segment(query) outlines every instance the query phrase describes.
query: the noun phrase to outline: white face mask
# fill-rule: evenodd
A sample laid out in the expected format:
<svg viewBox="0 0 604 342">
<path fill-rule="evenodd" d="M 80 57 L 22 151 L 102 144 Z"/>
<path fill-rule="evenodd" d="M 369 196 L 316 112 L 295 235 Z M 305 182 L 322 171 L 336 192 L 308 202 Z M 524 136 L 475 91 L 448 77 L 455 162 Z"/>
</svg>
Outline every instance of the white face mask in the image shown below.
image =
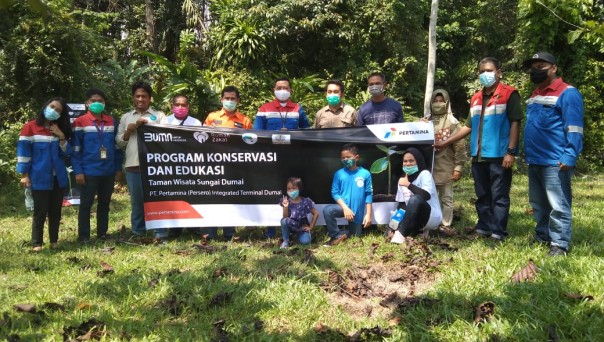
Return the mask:
<svg viewBox="0 0 604 342">
<path fill-rule="evenodd" d="M 275 92 L 274 93 L 276 98 L 281 102 L 285 102 L 289 99 L 291 94 L 289 91 L 285 90 L 275 90 Z"/>
<path fill-rule="evenodd" d="M 383 93 L 383 86 L 381 85 L 370 85 L 372 86 L 368 86 L 368 91 L 371 96 L 378 96 Z"/>
</svg>

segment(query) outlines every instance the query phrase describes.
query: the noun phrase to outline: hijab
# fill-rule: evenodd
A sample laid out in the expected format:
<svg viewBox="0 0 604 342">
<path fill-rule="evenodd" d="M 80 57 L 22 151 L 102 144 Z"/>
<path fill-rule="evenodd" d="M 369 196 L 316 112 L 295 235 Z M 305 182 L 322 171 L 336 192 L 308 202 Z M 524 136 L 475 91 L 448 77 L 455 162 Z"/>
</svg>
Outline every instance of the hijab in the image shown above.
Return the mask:
<svg viewBox="0 0 604 342">
<path fill-rule="evenodd" d="M 418 172 L 412 175 L 408 175 L 408 178 L 409 182 L 413 182 L 419 175 L 423 170 L 427 170 L 428 169 L 424 158 L 422 154 L 418 149 L 411 147 L 406 150 L 403 154 L 403 158 L 408 153 L 412 154 L 414 157 L 416 161 L 418 168 Z"/>
</svg>

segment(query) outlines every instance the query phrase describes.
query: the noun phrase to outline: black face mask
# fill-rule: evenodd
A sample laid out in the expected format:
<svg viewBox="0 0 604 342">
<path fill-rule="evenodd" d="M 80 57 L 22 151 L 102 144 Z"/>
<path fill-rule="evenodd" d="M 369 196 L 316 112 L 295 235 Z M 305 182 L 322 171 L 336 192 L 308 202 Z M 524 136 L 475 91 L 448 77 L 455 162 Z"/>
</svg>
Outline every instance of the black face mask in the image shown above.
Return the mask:
<svg viewBox="0 0 604 342">
<path fill-rule="evenodd" d="M 547 68 L 549 69 L 531 69 L 530 74 L 530 78 L 532 83 L 536 84 L 540 84 L 548 78 L 548 71 L 551 69 Z"/>
</svg>

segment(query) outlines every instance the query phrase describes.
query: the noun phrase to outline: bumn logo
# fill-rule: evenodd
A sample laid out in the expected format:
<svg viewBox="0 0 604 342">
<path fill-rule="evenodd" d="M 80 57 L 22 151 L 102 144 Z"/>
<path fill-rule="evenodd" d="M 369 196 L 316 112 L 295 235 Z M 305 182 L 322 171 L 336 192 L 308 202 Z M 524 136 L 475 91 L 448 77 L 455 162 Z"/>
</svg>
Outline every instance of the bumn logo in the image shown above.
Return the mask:
<svg viewBox="0 0 604 342">
<path fill-rule="evenodd" d="M 144 141 L 149 142 L 169 142 L 173 141 L 173 138 L 171 133 L 150 133 L 146 132 L 148 133 L 144 133 Z"/>
<path fill-rule="evenodd" d="M 209 137 L 207 133 L 205 132 L 195 132 L 193 136 L 199 143 L 204 143 Z"/>
<path fill-rule="evenodd" d="M 242 140 L 246 143 L 251 145 L 256 143 L 258 139 L 257 135 L 253 133 L 246 133 L 242 135 Z"/>
</svg>

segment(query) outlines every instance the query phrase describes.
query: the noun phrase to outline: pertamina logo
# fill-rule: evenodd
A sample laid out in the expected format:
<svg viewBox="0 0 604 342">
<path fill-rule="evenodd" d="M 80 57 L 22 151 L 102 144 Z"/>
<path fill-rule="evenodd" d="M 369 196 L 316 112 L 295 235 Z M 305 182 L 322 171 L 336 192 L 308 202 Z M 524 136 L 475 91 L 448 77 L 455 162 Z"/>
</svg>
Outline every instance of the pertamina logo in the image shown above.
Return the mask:
<svg viewBox="0 0 604 342">
<path fill-rule="evenodd" d="M 396 136 L 398 134 L 398 130 L 395 128 L 392 127 L 387 130 L 384 136 L 384 139 L 388 139 L 388 138 Z"/>
<path fill-rule="evenodd" d="M 209 136 L 206 132 L 195 132 L 193 136 L 199 143 L 203 143 L 208 140 Z"/>
<path fill-rule="evenodd" d="M 144 141 L 149 142 L 169 142 L 173 141 L 173 137 L 171 133 L 151 133 L 147 132 L 145 133 L 144 134 Z"/>
</svg>

